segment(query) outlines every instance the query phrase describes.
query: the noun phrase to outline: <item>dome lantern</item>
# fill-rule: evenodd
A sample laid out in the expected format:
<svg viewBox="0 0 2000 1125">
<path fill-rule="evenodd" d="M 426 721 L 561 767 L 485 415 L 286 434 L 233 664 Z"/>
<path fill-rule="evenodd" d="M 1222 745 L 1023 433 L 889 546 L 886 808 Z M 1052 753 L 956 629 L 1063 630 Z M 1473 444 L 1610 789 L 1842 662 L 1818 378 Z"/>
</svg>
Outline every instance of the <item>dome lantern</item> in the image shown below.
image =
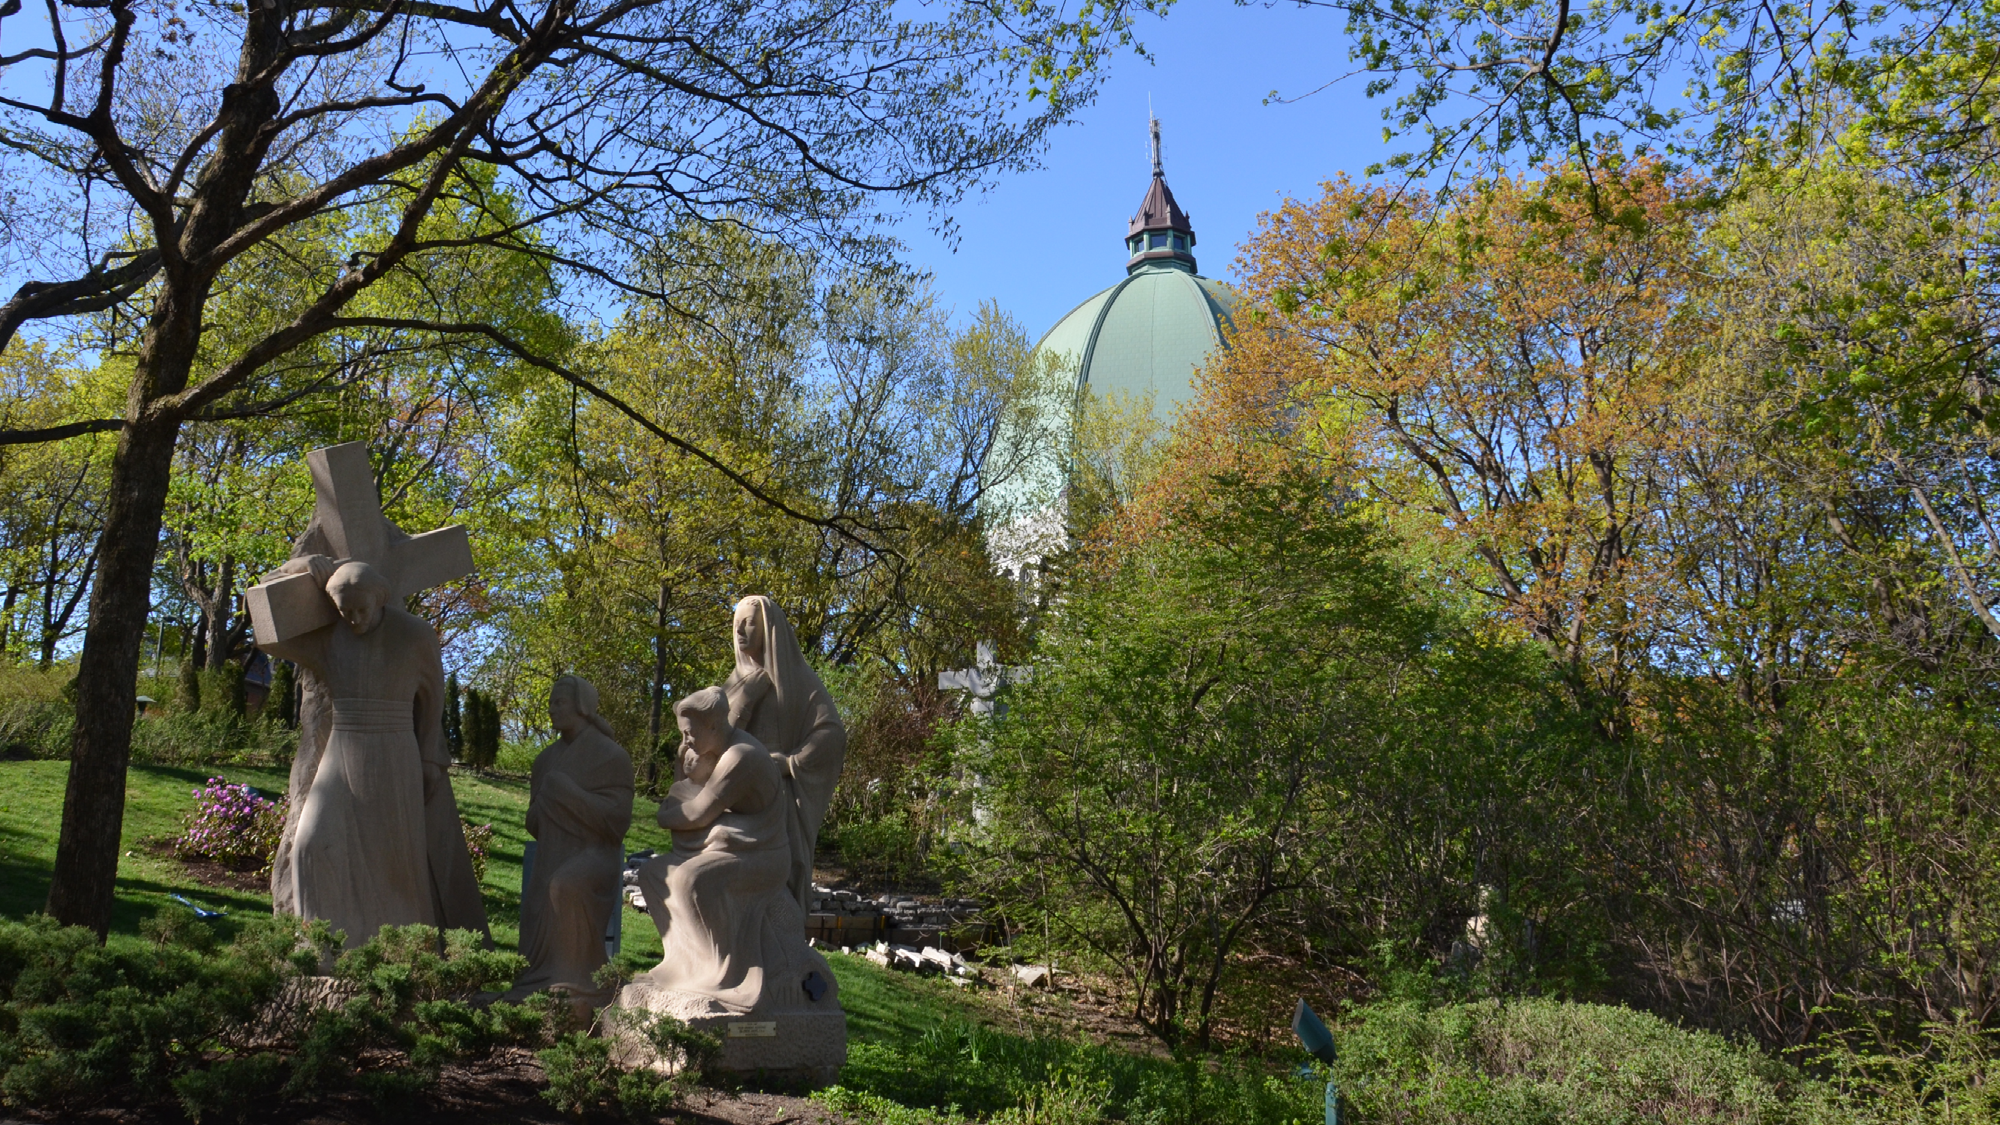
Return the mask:
<svg viewBox="0 0 2000 1125">
<path fill-rule="evenodd" d="M 1159 123 L 1156 118 L 1149 121 L 1152 158 L 1152 179 L 1138 212 L 1130 220 L 1126 242 L 1128 253 L 1128 274 L 1149 266 L 1165 266 L 1196 273 L 1196 260 L 1192 253 L 1195 237 L 1189 216 L 1179 208 L 1164 178 Z"/>
</svg>

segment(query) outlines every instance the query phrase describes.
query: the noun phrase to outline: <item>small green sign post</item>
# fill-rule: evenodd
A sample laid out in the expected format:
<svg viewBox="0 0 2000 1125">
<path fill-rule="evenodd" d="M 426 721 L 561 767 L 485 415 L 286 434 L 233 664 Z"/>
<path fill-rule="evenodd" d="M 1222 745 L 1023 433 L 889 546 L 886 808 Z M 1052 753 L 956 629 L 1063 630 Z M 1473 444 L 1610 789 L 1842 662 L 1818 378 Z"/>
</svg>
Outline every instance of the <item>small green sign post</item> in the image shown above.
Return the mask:
<svg viewBox="0 0 2000 1125">
<path fill-rule="evenodd" d="M 1333 1038 L 1330 1031 L 1302 997 L 1296 1007 L 1292 1026 L 1305 1051 L 1329 1067 L 1329 1076 L 1325 1096 L 1325 1125 L 1339 1125 L 1338 1094 L 1331 1072 L 1336 1056 Z"/>
</svg>

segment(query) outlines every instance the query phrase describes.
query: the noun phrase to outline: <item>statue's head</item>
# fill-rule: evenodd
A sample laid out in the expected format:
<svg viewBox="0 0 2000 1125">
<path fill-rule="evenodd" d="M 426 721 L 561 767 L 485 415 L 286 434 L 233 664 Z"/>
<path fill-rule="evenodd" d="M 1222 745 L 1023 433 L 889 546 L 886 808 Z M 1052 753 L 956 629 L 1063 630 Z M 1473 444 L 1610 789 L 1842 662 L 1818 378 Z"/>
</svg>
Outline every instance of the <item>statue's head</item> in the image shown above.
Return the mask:
<svg viewBox="0 0 2000 1125">
<path fill-rule="evenodd" d="M 549 709 L 551 725 L 565 737 L 571 737 L 593 723 L 598 711 L 598 693 L 594 685 L 581 677 L 572 674 L 559 677 L 550 688 Z"/>
<path fill-rule="evenodd" d="M 676 703 L 674 710 L 683 738 L 683 745 L 703 758 L 713 758 L 727 749 L 733 729 L 729 720 L 729 700 L 720 687 L 708 687 L 695 692 Z"/>
<path fill-rule="evenodd" d="M 369 633 L 380 624 L 384 611 L 393 593 L 387 580 L 377 569 L 362 561 L 349 561 L 339 566 L 327 580 L 326 591 L 342 618 L 357 635 Z"/>
<path fill-rule="evenodd" d="M 740 670 L 747 664 L 761 667 L 766 660 L 765 641 L 767 627 L 765 609 L 767 598 L 760 595 L 743 598 L 734 610 L 733 629 L 737 664 Z"/>
</svg>

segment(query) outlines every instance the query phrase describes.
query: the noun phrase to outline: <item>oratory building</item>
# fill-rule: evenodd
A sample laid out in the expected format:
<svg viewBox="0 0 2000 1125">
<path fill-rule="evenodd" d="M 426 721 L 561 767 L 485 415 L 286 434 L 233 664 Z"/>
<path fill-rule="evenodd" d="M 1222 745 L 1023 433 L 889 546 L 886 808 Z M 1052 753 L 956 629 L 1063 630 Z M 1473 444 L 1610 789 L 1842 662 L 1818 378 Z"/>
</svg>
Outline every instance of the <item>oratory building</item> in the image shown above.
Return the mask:
<svg viewBox="0 0 2000 1125">
<path fill-rule="evenodd" d="M 1154 413 L 1163 423 L 1170 422 L 1177 408 L 1193 396 L 1193 375 L 1224 342 L 1236 298 L 1228 285 L 1197 273 L 1195 230 L 1166 183 L 1161 159 L 1159 122 L 1151 123 L 1152 178 L 1125 235 L 1126 277 L 1084 300 L 1046 332 L 1037 345 L 1037 355 L 1058 355 L 1068 374 L 1068 401 L 1050 404 L 1064 427 L 1073 427 L 1077 408 L 1092 398 L 1102 401 L 1126 395 L 1141 401 L 1151 396 Z M 996 508 L 1007 513 L 989 535 L 995 563 L 1015 578 L 1031 578 L 1043 557 L 1062 546 L 1066 507 L 1068 432 L 1022 473 L 991 491 Z"/>
</svg>

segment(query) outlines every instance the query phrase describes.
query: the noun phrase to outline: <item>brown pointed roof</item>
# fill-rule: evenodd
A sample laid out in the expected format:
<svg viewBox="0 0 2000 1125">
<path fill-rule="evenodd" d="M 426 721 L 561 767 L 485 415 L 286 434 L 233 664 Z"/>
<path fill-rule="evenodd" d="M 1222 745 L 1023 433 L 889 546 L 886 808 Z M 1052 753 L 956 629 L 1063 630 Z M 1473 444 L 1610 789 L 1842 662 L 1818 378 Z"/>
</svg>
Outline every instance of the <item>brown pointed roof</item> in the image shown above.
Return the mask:
<svg viewBox="0 0 2000 1125">
<path fill-rule="evenodd" d="M 1130 221 L 1128 236 L 1156 230 L 1170 230 L 1192 234 L 1190 219 L 1178 206 L 1162 174 L 1156 169 L 1148 190 L 1137 213 Z"/>
</svg>

